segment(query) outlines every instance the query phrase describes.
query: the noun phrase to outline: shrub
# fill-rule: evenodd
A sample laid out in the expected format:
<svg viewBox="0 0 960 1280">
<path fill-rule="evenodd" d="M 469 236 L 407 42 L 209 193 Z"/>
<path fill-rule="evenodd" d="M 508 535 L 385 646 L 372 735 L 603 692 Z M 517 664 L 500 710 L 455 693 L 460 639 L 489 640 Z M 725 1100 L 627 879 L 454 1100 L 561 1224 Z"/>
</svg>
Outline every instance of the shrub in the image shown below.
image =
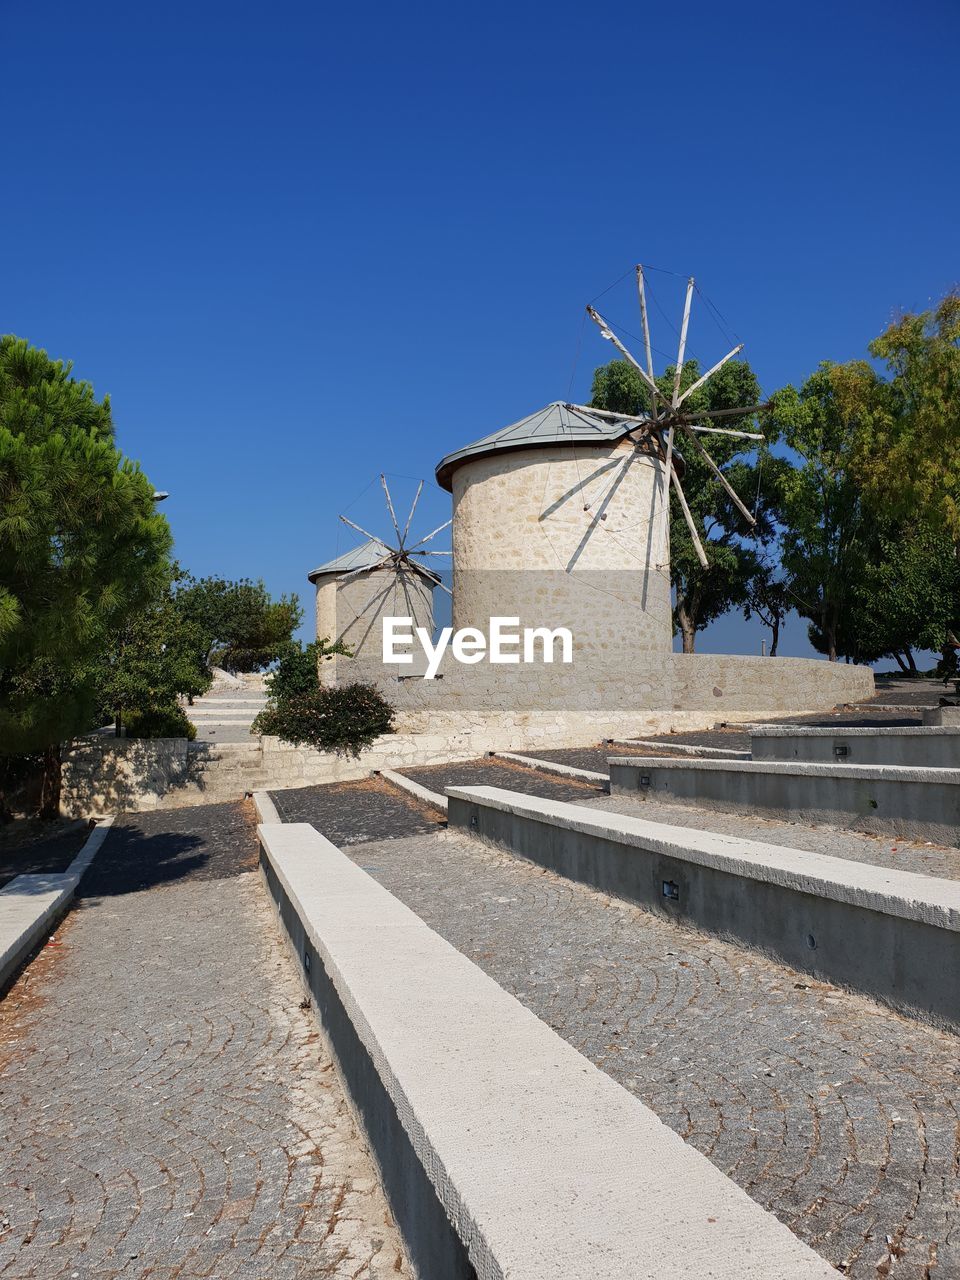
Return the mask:
<svg viewBox="0 0 960 1280">
<path fill-rule="evenodd" d="M 160 738 L 179 737 L 194 740 L 196 736 L 196 728 L 179 705 L 174 704 L 169 707 L 138 711 L 131 710 L 127 712 L 124 721 L 128 738 Z"/>
<path fill-rule="evenodd" d="M 274 735 L 295 745 L 308 744 L 321 751 L 356 757 L 379 736 L 392 731 L 393 709 L 373 685 L 357 683 L 338 688 L 323 688 L 315 679 L 314 687 L 278 701 L 264 709 L 254 722 L 252 732 Z"/>
</svg>

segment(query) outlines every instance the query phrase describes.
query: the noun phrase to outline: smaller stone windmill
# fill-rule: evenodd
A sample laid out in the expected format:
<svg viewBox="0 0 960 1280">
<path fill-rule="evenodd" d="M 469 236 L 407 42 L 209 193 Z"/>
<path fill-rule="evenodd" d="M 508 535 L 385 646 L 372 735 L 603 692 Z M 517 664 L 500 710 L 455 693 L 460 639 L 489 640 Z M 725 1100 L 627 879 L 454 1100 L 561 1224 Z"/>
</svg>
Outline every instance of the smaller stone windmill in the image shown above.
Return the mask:
<svg viewBox="0 0 960 1280">
<path fill-rule="evenodd" d="M 381 474 L 380 480 L 395 535 L 395 546 L 367 531 L 343 514 L 339 520 L 365 537 L 365 542 L 307 574 L 316 589 L 316 625 L 318 638 L 341 640 L 357 659 L 379 664 L 381 655 L 381 619 L 392 616 L 412 617 L 414 627 L 422 626 L 432 635 L 434 627 L 433 594 L 436 587 L 450 594 L 437 572 L 421 562 L 421 558 L 451 556 L 450 552 L 424 548 L 450 524 L 449 520 L 418 539 L 409 534 L 423 487 L 420 481 L 403 529 L 399 524 L 385 476 Z M 336 660 L 321 665 L 321 677 L 331 684 L 336 678 Z"/>
</svg>

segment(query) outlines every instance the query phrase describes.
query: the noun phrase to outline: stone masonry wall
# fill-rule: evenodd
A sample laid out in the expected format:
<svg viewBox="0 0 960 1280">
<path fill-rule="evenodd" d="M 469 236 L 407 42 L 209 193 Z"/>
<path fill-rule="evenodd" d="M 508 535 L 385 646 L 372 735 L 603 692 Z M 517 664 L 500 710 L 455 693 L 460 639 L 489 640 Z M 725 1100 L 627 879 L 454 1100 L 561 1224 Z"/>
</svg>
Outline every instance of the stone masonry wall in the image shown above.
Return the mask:
<svg viewBox="0 0 960 1280">
<path fill-rule="evenodd" d="M 580 745 L 606 738 L 711 726 L 718 720 L 759 719 L 823 709 L 872 695 L 874 678 L 868 668 L 801 659 L 673 654 L 639 659 L 631 678 L 610 676 L 610 689 L 598 684 L 595 706 L 564 704 L 558 683 L 555 704 L 529 702 L 529 691 L 514 700 L 502 675 L 455 690 L 454 683 L 414 680 L 396 683 L 388 693 L 397 709 L 396 733 L 379 738 L 358 760 L 328 755 L 268 738 L 237 744 L 188 743 L 186 739 L 139 740 L 93 737 L 77 742 L 64 758 L 63 812 L 76 816 L 208 803 L 242 796 L 246 791 L 320 784 L 366 777 L 371 770 L 472 758 L 491 750 Z"/>
</svg>

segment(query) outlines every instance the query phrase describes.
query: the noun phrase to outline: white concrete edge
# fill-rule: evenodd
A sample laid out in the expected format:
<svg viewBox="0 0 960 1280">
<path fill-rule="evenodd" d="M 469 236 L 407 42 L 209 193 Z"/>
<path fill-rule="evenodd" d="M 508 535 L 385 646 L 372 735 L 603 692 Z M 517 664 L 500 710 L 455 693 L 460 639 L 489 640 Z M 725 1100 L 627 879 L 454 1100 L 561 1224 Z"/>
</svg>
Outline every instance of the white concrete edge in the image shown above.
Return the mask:
<svg viewBox="0 0 960 1280">
<path fill-rule="evenodd" d="M 608 757 L 608 765 L 629 766 L 640 770 L 673 768 L 677 770 L 711 772 L 738 772 L 760 774 L 773 774 L 846 779 L 860 779 L 890 782 L 931 783 L 960 786 L 960 768 L 866 764 L 847 764 L 834 762 L 782 761 L 762 759 L 740 760 L 697 760 L 662 757 L 612 756 Z"/>
<path fill-rule="evenodd" d="M 251 793 L 260 824 L 281 824 L 281 819 L 274 803 L 268 792 L 263 790 L 259 790 Z"/>
<path fill-rule="evenodd" d="M 313 946 L 481 1280 L 584 1280 L 660 1280 L 665 1276 L 710 1276 L 720 1280 L 829 1280 L 835 1270 L 633 1096 L 600 1070 L 306 823 L 259 828 L 264 853 Z"/>
<path fill-rule="evenodd" d="M 607 774 L 548 760 L 543 760 L 517 753 L 502 751 L 492 751 L 488 753 L 491 757 L 503 759 L 522 764 L 529 767 L 534 767 L 541 771 L 565 777 L 572 777 L 578 779 L 607 785 L 610 781 Z"/>
<path fill-rule="evenodd" d="M 50 874 L 29 873 L 16 876 L 0 890 L 0 988 L 5 987 L 23 960 L 40 940 L 51 924 L 63 914 L 72 899 L 83 876 L 106 839 L 114 820 L 114 815 L 107 815 L 91 832 L 81 849 L 64 872 Z"/>
<path fill-rule="evenodd" d="M 755 880 L 960 933 L 960 882 L 902 871 L 758 841 L 650 821 L 628 815 L 486 787 L 450 787 L 448 796 L 579 832 Z"/>
<path fill-rule="evenodd" d="M 806 738 L 851 737 L 867 738 L 886 737 L 898 738 L 903 737 L 919 737 L 919 738 L 960 736 L 960 727 L 912 725 L 908 726 L 885 726 L 848 728 L 836 727 L 809 727 L 801 725 L 762 725 L 751 728 L 751 736 L 785 738 L 795 737 Z"/>
<path fill-rule="evenodd" d="M 448 807 L 447 797 L 433 791 L 419 783 L 392 769 L 382 768 L 374 772 L 399 788 L 407 792 L 425 804 L 446 815 Z"/>
<path fill-rule="evenodd" d="M 672 743 L 655 740 L 631 739 L 608 739 L 610 745 L 635 746 L 664 749 L 692 756 L 716 756 L 735 759 L 750 759 L 750 751 L 731 748 L 719 748 L 682 743 Z"/>
</svg>

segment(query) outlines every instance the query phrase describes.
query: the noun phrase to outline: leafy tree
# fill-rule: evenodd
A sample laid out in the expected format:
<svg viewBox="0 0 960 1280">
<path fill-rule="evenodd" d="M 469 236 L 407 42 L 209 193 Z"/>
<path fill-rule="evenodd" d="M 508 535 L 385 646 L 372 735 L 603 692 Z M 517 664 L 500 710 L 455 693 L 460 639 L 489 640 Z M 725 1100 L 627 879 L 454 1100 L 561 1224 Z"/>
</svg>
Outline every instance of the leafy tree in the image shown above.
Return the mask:
<svg viewBox="0 0 960 1280">
<path fill-rule="evenodd" d="M 214 576 L 199 580 L 189 580 L 177 590 L 177 605 L 184 620 L 202 628 L 209 637 L 209 661 L 230 671 L 250 672 L 263 670 L 289 650 L 294 632 L 303 619 L 297 596 L 283 596 L 276 601 L 271 598 L 262 581 L 243 580 L 232 582 Z"/>
<path fill-rule="evenodd" d="M 762 563 L 748 585 L 743 615 L 749 620 L 755 615 L 771 632 L 770 657 L 776 657 L 783 621 L 793 606 L 789 586 L 768 563 Z"/>
<path fill-rule="evenodd" d="M 129 620 L 101 656 L 98 684 L 103 719 L 114 719 L 118 735 L 124 725 L 129 736 L 151 737 L 168 736 L 195 737 L 195 729 L 177 702 L 181 696 L 194 697 L 210 687 L 211 675 L 207 662 L 209 636 L 197 620 L 183 616 L 172 583 L 185 577 L 176 570 L 171 582 L 154 602 Z"/>
<path fill-rule="evenodd" d="M 777 473 L 778 504 L 783 523 L 781 558 L 798 611 L 812 623 L 811 638 L 833 661 L 842 653 L 841 629 L 849 629 L 844 619 L 857 585 L 863 581 L 875 532 L 872 515 L 863 506 L 861 486 L 852 466 L 852 456 L 861 446 L 867 422 L 882 406 L 886 390 L 875 372 L 864 361 L 840 365 L 825 362 L 797 390 L 790 385 L 774 395 L 767 419 L 768 436 L 779 433 L 784 443 L 799 457 L 798 465 L 781 466 Z"/>
<path fill-rule="evenodd" d="M 948 293 L 934 309 L 918 314 L 905 314 L 869 345 L 871 355 L 886 363 L 890 376 L 885 398 L 862 405 L 863 426 L 854 456 L 854 466 L 868 499 L 887 514 L 911 524 L 923 523 L 947 528 L 955 544 L 960 544 L 960 313 L 960 289 Z"/>
<path fill-rule="evenodd" d="M 156 512 L 148 479 L 115 446 L 109 399 L 97 400 L 90 384 L 73 379 L 70 366 L 10 335 L 0 339 L 0 751 L 7 756 L 43 752 L 45 773 L 40 813 L 51 818 L 59 812 L 61 742 L 91 727 L 97 716 L 97 656 L 111 634 L 122 628 L 159 590 L 169 571 L 170 534 L 166 521 Z"/>
<path fill-rule="evenodd" d="M 684 652 L 694 653 L 696 633 L 730 609 L 746 606 L 750 586 L 762 567 L 757 545 L 773 537 L 774 525 L 769 509 L 760 511 L 756 529 L 751 531 L 724 489 L 695 448 L 682 434 L 675 438 L 675 449 L 682 454 L 684 466 L 683 490 L 710 564 L 705 570 L 701 565 L 676 495 L 671 488 L 670 509 L 670 554 L 675 626 L 682 636 Z M 684 404 L 691 410 L 728 409 L 756 403 L 759 398 L 759 384 L 747 361 L 730 361 Z M 637 371 L 627 361 L 613 361 L 595 371 L 591 402 L 594 407 L 632 414 L 646 412 L 650 399 Z M 708 451 L 744 501 L 757 492 L 761 453 L 744 447 L 745 442 L 732 436 L 710 435 Z M 686 389 L 701 376 L 697 361 L 684 363 L 680 389 Z M 723 425 L 734 429 L 751 430 L 751 414 L 726 419 Z M 668 368 L 657 383 L 668 397 L 672 390 L 674 369 Z"/>
<path fill-rule="evenodd" d="M 342 644 L 329 645 L 325 639 L 303 647 L 295 645 L 281 661 L 268 682 L 269 701 L 252 726 L 252 732 L 277 736 L 296 745 L 306 743 L 318 749 L 356 757 L 379 736 L 392 731 L 393 709 L 373 685 L 359 683 L 327 688 L 319 683 L 318 661 L 334 653 L 349 653 Z"/>
</svg>

